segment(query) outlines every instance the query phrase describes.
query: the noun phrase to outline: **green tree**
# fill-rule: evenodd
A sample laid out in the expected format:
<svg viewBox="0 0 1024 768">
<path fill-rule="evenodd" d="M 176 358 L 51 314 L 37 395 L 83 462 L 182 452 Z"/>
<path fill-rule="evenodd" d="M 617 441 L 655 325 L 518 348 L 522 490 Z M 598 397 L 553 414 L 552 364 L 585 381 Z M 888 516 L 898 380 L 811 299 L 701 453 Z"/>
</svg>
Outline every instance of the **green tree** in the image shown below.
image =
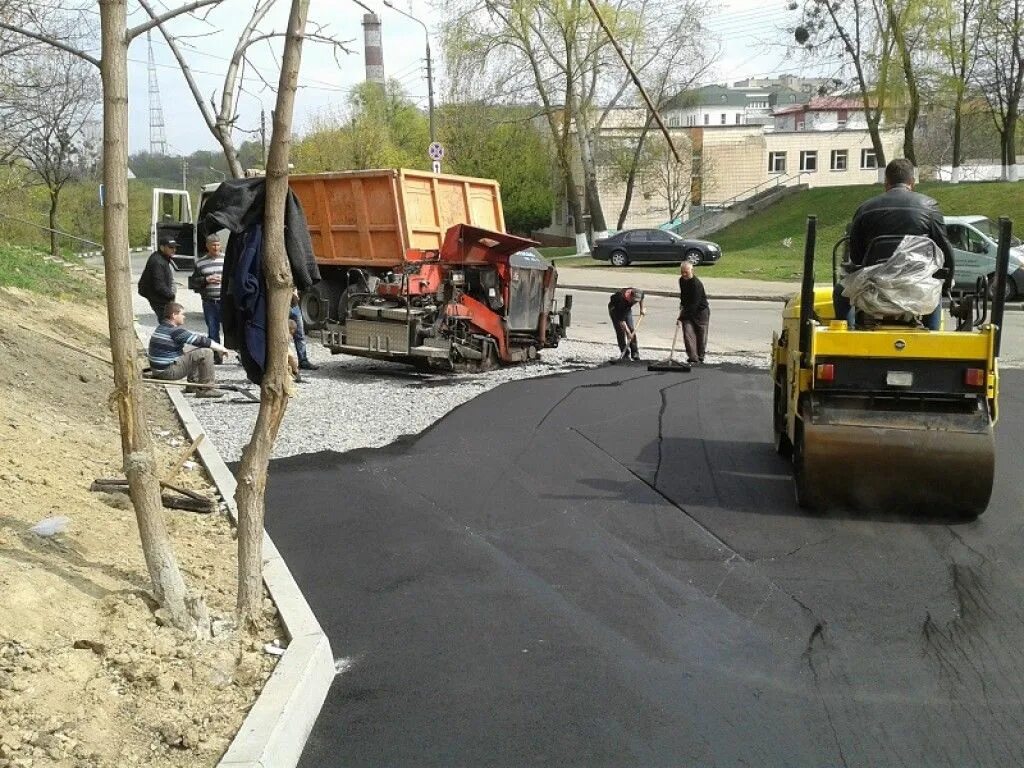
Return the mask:
<svg viewBox="0 0 1024 768">
<path fill-rule="evenodd" d="M 442 129 L 440 135 L 446 149 L 445 170 L 454 174 L 496 179 L 500 184 L 507 231 L 525 235 L 548 224 L 554 202 L 551 151 L 548 141 L 531 119 L 533 111 L 523 108 L 494 107 L 478 103 L 445 106 L 441 112 Z"/>
<path fill-rule="evenodd" d="M 429 129 L 427 117 L 410 101 L 396 81 L 389 81 L 384 89 L 373 83 L 365 82 L 354 88 L 347 105 L 341 112 L 326 112 L 313 119 L 309 131 L 294 147 L 293 160 L 297 172 L 311 172 L 398 167 L 428 169 L 430 164 L 426 151 L 429 144 Z"/>
</svg>

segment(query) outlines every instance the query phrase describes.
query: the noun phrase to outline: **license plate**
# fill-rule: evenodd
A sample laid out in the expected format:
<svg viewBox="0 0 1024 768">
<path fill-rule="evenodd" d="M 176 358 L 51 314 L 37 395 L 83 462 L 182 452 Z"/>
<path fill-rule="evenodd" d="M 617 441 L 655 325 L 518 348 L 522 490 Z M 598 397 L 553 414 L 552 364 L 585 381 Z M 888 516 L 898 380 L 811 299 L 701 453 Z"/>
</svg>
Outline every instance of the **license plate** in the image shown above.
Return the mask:
<svg viewBox="0 0 1024 768">
<path fill-rule="evenodd" d="M 888 371 L 887 374 L 886 382 L 888 386 L 897 387 L 910 387 L 913 383 L 913 376 L 912 372 L 900 371 Z"/>
</svg>

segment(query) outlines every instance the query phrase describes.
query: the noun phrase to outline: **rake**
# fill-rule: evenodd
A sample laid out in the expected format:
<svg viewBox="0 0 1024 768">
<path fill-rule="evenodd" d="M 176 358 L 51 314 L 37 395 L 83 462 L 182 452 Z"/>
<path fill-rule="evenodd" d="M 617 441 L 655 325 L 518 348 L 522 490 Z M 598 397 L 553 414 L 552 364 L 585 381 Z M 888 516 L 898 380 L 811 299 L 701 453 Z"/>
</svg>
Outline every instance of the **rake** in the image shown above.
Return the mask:
<svg viewBox="0 0 1024 768">
<path fill-rule="evenodd" d="M 666 361 L 653 363 L 648 366 L 648 371 L 655 372 L 691 372 L 691 365 L 674 360 L 674 355 L 676 344 L 681 323 L 677 320 L 674 333 L 669 357 Z"/>
</svg>

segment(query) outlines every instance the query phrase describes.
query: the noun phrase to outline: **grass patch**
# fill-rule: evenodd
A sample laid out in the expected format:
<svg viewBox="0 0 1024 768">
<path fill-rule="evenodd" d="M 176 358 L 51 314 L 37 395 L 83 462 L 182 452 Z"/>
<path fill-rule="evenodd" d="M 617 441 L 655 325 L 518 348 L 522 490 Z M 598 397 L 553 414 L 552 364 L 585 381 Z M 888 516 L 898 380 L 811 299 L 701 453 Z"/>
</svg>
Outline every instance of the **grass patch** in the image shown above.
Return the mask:
<svg viewBox="0 0 1024 768">
<path fill-rule="evenodd" d="M 718 264 L 698 268 L 700 276 L 792 281 L 800 278 L 807 215 L 817 215 L 816 277 L 823 281 L 829 279 L 833 246 L 844 234 L 845 228 L 859 204 L 881 192 L 878 185 L 853 186 L 811 189 L 787 198 L 761 212 L 751 215 L 707 237 L 722 246 L 723 256 Z M 915 189 L 936 199 L 945 215 L 984 215 L 994 219 L 1005 214 L 1018 222 L 1018 235 L 1024 228 L 1024 183 L 983 182 L 954 185 L 932 181 L 920 185 Z M 608 264 L 585 257 L 559 260 L 559 266 L 600 267 Z M 677 265 L 655 266 L 637 265 L 630 268 L 647 272 L 676 274 Z"/>
<path fill-rule="evenodd" d="M 77 272 L 60 263 L 48 260 L 45 252 L 27 247 L 4 243 L 0 243 L 0 287 L 12 287 L 31 291 L 59 299 L 76 298 L 91 300 L 101 299 L 104 295 L 102 284 L 92 272 Z M 64 257 L 67 262 L 76 266 L 82 262 L 75 257 Z"/>
<path fill-rule="evenodd" d="M 577 249 L 573 246 L 565 246 L 557 247 L 553 246 L 551 247 L 542 247 L 537 249 L 546 259 L 551 260 L 559 259 L 559 263 L 563 263 L 565 257 L 574 257 Z"/>
</svg>

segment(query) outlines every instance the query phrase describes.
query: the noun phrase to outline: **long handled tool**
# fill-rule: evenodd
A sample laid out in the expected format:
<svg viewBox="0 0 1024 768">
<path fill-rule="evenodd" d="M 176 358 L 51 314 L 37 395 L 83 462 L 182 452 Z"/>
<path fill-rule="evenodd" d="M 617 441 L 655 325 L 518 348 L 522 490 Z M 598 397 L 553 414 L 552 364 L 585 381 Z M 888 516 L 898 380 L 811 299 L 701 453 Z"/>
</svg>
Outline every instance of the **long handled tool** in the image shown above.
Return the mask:
<svg viewBox="0 0 1024 768">
<path fill-rule="evenodd" d="M 672 343 L 668 360 L 663 362 L 650 364 L 647 371 L 658 372 L 691 372 L 690 365 L 674 360 L 674 354 L 681 324 L 677 319 Z"/>
<path fill-rule="evenodd" d="M 625 320 L 620 321 L 625 338 L 625 346 L 622 353 L 616 362 L 620 362 L 626 359 L 630 353 L 630 346 L 637 334 L 639 328 L 645 316 L 641 314 L 635 325 L 634 329 L 630 331 Z"/>
<path fill-rule="evenodd" d="M 142 378 L 142 382 L 150 384 L 159 384 L 168 386 L 187 387 L 202 389 L 213 389 L 236 392 L 242 395 L 250 402 L 259 403 L 260 399 L 247 388 L 242 386 L 223 383 L 217 383 L 205 384 L 193 382 L 184 382 L 172 380 L 164 380 L 148 378 Z"/>
</svg>

